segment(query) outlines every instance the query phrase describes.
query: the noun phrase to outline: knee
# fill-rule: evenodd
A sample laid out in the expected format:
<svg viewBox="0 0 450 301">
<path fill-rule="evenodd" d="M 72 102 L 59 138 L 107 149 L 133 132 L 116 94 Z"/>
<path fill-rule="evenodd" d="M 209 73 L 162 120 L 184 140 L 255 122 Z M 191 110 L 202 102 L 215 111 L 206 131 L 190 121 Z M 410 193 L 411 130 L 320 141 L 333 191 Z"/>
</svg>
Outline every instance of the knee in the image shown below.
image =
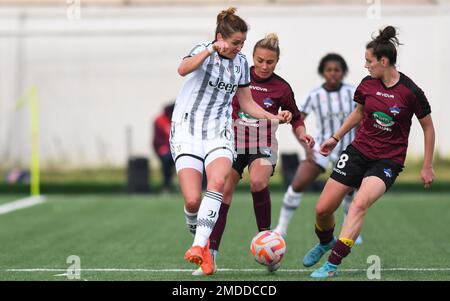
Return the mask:
<svg viewBox="0 0 450 301">
<path fill-rule="evenodd" d="M 369 202 L 362 197 L 358 197 L 358 195 L 353 201 L 350 206 L 349 211 L 353 212 L 354 214 L 361 215 L 361 214 L 364 215 L 368 209 L 369 206 L 368 205 Z"/>
<path fill-rule="evenodd" d="M 319 202 L 316 206 L 315 209 L 316 215 L 319 219 L 328 217 L 334 213 L 332 209 L 328 206 L 325 204 Z"/>
<path fill-rule="evenodd" d="M 225 190 L 223 193 L 223 195 L 222 202 L 228 205 L 232 204 L 231 203 L 232 198 L 233 194 L 233 192 Z"/>
<path fill-rule="evenodd" d="M 250 178 L 250 188 L 251 192 L 258 192 L 262 190 L 267 187 L 268 183 L 264 180 L 260 179 L 254 179 Z"/>
<path fill-rule="evenodd" d="M 192 194 L 190 195 L 185 196 L 185 206 L 187 211 L 192 213 L 197 212 L 198 212 L 200 205 L 200 197 L 201 196 Z"/>
<path fill-rule="evenodd" d="M 225 177 L 224 177 L 214 176 L 216 177 L 208 178 L 207 181 L 208 190 L 218 191 L 219 192 L 223 192 L 225 184 Z"/>
</svg>

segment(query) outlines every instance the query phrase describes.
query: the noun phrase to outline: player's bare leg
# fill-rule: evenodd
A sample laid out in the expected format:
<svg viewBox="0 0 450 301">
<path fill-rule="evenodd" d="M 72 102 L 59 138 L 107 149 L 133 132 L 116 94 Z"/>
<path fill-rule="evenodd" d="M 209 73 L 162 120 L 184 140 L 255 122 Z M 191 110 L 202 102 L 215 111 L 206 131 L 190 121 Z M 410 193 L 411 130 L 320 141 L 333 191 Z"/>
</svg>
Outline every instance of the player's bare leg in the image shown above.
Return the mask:
<svg viewBox="0 0 450 301">
<path fill-rule="evenodd" d="M 319 239 L 319 243 L 312 248 L 305 256 L 303 262 L 304 266 L 308 267 L 317 263 L 324 254 L 334 246 L 335 242 L 334 234 L 335 218 L 334 213 L 340 205 L 344 196 L 352 190 L 353 188 L 340 183 L 330 177 L 327 181 L 316 205 L 316 219 L 315 232 Z"/>
<path fill-rule="evenodd" d="M 184 198 L 184 210 L 186 222 L 188 229 L 192 235 L 196 235 L 195 234 L 197 223 L 197 215 L 200 204 L 201 199 L 201 195 L 202 173 L 195 169 L 191 168 L 183 168 L 178 172 L 179 182 L 180 188 Z"/>
<path fill-rule="evenodd" d="M 207 182 L 207 190 L 201 202 L 198 214 L 198 219 L 197 228 L 192 247 L 185 253 L 185 259 L 192 263 L 200 265 L 204 273 L 207 275 L 213 274 L 215 270 L 214 263 L 209 251 L 209 237 L 219 216 L 219 211 L 222 200 L 222 195 L 224 188 L 226 179 L 231 169 L 232 161 L 226 157 L 218 157 L 212 161 L 206 166 Z M 199 254 L 198 249 L 202 249 L 201 255 Z"/>
<path fill-rule="evenodd" d="M 385 184 L 379 177 L 371 176 L 363 179 L 363 180 L 357 195 L 350 206 L 348 215 L 338 239 L 332 249 L 327 261 L 322 267 L 314 271 L 311 276 L 315 278 L 323 278 L 335 276 L 337 272 L 337 268 L 341 263 L 342 260 L 350 253 L 355 240 L 358 236 L 362 228 L 364 218 L 370 206 L 383 195 L 386 190 Z"/>
</svg>

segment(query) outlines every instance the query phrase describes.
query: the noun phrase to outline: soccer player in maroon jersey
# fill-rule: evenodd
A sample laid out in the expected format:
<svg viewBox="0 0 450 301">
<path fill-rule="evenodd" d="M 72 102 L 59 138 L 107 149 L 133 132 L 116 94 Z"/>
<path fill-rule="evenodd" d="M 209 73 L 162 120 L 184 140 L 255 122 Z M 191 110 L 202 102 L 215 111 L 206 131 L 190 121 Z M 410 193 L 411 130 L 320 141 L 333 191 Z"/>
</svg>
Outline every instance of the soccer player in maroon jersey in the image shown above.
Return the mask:
<svg viewBox="0 0 450 301">
<path fill-rule="evenodd" d="M 363 79 L 356 90 L 354 98 L 358 105 L 338 130 L 321 145 L 320 152 L 325 156 L 329 154 L 344 135 L 356 125 L 360 125 L 354 140 L 341 154 L 321 194 L 316 207 L 316 223 L 315 230 L 320 242 L 305 255 L 303 265 L 308 266 L 315 265 L 328 250 L 332 250 L 325 264 L 311 274 L 311 277 L 318 278 L 332 277 L 336 275 L 338 265 L 350 252 L 356 238 L 360 232 L 369 207 L 381 197 L 391 186 L 403 168 L 408 144 L 408 140 L 413 114 L 417 117 L 424 133 L 424 159 L 420 175 L 425 188 L 429 188 L 435 176 L 432 163 L 434 149 L 435 135 L 430 106 L 422 90 L 408 77 L 397 70 L 396 65 L 398 40 L 395 28 L 390 25 L 379 32 L 379 35 L 366 45 L 365 65 L 370 75 Z M 334 213 L 345 195 L 355 188 L 359 188 L 358 192 L 350 206 L 348 214 L 337 241 L 333 235 L 335 223 Z"/>
<path fill-rule="evenodd" d="M 210 248 L 211 254 L 215 261 L 226 222 L 228 210 L 230 206 L 234 190 L 240 179 L 245 167 L 249 167 L 250 181 L 250 188 L 252 195 L 258 231 L 269 230 L 271 225 L 271 201 L 268 186 L 269 178 L 273 174 L 276 162 L 277 146 L 275 135 L 277 124 L 264 120 L 259 120 L 243 112 L 236 98 L 233 98 L 233 116 L 237 157 L 233 164 L 232 169 L 225 183 L 222 202 L 219 212 L 219 216 L 210 238 Z M 256 43 L 253 52 L 254 66 L 250 68 L 250 87 L 254 101 L 267 111 L 276 115 L 280 109 L 292 112 L 291 124 L 297 138 L 309 147 L 314 147 L 314 139 L 306 134 L 305 127 L 295 101 L 293 92 L 289 84 L 274 72 L 279 59 L 280 52 L 278 38 L 276 34 L 271 33 Z M 198 269 L 192 275 L 203 275 L 202 271 Z M 269 267 L 269 271 L 277 269 L 280 265 Z"/>
</svg>

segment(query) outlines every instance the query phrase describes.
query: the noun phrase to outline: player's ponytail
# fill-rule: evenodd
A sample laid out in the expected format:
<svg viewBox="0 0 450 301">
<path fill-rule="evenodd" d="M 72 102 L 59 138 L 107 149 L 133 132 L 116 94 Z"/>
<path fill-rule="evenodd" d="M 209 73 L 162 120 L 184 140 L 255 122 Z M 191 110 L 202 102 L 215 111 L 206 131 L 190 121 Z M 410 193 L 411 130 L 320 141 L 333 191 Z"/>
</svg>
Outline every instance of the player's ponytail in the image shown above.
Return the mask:
<svg viewBox="0 0 450 301">
<path fill-rule="evenodd" d="M 266 49 L 273 51 L 277 54 L 277 58 L 279 58 L 280 54 L 279 41 L 278 36 L 274 33 L 269 33 L 262 39 L 257 42 L 254 47 L 253 51 L 253 55 L 254 55 L 257 48 L 261 48 Z"/>
<path fill-rule="evenodd" d="M 396 29 L 392 26 L 388 26 L 381 30 L 380 29 L 378 36 L 372 38 L 372 40 L 366 45 L 366 49 L 372 49 L 373 54 L 379 61 L 383 57 L 389 58 L 390 65 L 394 66 L 396 64 L 397 56 L 397 46 L 401 45 L 398 39 Z"/>
<path fill-rule="evenodd" d="M 248 26 L 244 20 L 235 14 L 237 8 L 231 7 L 226 10 L 221 11 L 217 16 L 217 23 L 215 35 L 217 39 L 217 34 L 221 34 L 223 38 L 228 38 L 232 34 L 236 32 L 240 32 L 245 33 L 248 31 Z"/>
</svg>

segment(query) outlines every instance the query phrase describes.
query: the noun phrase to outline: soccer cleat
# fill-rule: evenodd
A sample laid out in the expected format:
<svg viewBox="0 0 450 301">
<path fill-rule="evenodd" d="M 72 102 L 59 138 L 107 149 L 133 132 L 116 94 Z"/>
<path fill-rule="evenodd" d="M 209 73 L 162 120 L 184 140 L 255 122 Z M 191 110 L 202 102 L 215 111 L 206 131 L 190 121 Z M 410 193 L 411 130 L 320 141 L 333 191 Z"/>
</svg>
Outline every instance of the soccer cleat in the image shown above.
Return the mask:
<svg viewBox="0 0 450 301">
<path fill-rule="evenodd" d="M 203 249 L 203 261 L 200 266 L 202 270 L 205 275 L 211 275 L 215 273 L 216 271 L 215 262 L 209 248 L 209 239 L 207 244 Z"/>
<path fill-rule="evenodd" d="M 279 269 L 280 265 L 281 267 L 281 262 L 278 262 L 278 263 L 271 265 L 267 266 L 268 272 L 272 273 L 273 272 L 274 272 Z"/>
<path fill-rule="evenodd" d="M 217 271 L 217 266 L 216 261 L 217 251 L 215 250 L 210 249 L 210 254 L 213 260 L 214 264 L 214 272 L 212 273 L 216 273 Z M 193 271 L 192 274 L 194 276 L 202 276 L 206 275 L 203 271 L 202 267 L 200 267 Z"/>
<path fill-rule="evenodd" d="M 335 277 L 337 274 L 337 265 L 331 264 L 331 263 L 327 261 L 323 266 L 318 269 L 315 270 L 310 276 L 313 278 L 322 278 Z"/>
<path fill-rule="evenodd" d="M 355 241 L 355 244 L 358 245 L 359 245 L 363 243 L 363 240 L 361 235 L 359 235 Z"/>
<path fill-rule="evenodd" d="M 303 260 L 303 264 L 305 267 L 309 267 L 315 265 L 321 258 L 326 252 L 333 248 L 334 244 L 336 243 L 336 239 L 334 237 L 333 240 L 328 243 L 329 244 L 323 245 L 319 243 L 315 245 L 312 249 L 308 251 Z"/>
<path fill-rule="evenodd" d="M 200 266 L 204 261 L 203 254 L 203 248 L 199 246 L 192 246 L 191 248 L 187 250 L 185 254 L 184 259 L 190 262 Z"/>
</svg>

